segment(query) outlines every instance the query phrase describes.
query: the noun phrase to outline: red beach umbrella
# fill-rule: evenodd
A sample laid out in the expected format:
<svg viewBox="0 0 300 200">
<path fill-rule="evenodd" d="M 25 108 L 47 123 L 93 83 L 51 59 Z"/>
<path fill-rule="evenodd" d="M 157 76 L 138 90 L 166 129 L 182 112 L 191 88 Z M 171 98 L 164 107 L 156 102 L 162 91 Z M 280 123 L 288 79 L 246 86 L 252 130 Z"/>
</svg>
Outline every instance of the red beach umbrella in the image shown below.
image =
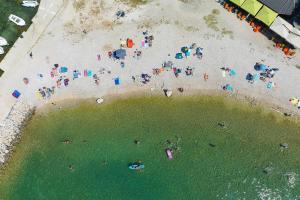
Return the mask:
<svg viewBox="0 0 300 200">
<path fill-rule="evenodd" d="M 132 39 L 127 39 L 127 46 L 128 48 L 132 48 L 134 44 Z"/>
</svg>

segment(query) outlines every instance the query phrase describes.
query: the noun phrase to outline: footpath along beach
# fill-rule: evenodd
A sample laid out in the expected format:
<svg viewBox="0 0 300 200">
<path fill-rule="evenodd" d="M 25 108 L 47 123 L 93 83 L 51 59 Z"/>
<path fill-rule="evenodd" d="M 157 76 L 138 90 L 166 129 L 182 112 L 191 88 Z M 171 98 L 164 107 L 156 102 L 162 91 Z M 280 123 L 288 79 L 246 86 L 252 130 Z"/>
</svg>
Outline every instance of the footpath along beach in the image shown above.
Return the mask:
<svg viewBox="0 0 300 200">
<path fill-rule="evenodd" d="M 55 1 L 55 4 L 47 0 L 43 0 L 31 27 L 24 35 L 23 39 L 18 40 L 6 57 L 0 64 L 0 68 L 6 71 L 0 79 L 0 118 L 1 122 L 0 135 L 0 162 L 4 163 L 5 157 L 19 133 L 21 126 L 37 106 L 39 108 L 46 104 L 53 104 L 54 109 L 58 107 L 57 102 L 67 99 L 98 98 L 110 95 L 119 96 L 134 91 L 154 92 L 164 94 L 163 91 L 172 91 L 174 95 L 181 93 L 187 94 L 191 91 L 209 91 L 232 96 L 245 96 L 252 102 L 262 102 L 289 114 L 299 114 L 299 110 L 289 102 L 290 98 L 300 98 L 300 70 L 296 68 L 300 61 L 299 50 L 293 58 L 286 58 L 280 50 L 274 48 L 273 43 L 259 33 L 254 33 L 249 25 L 244 21 L 240 21 L 233 15 L 229 13 L 217 2 L 208 0 L 182 2 L 173 0 L 171 4 L 163 1 L 155 1 L 135 7 L 127 4 L 119 3 L 117 7 L 112 1 L 63 1 Z M 119 17 L 115 14 L 121 10 L 125 12 L 125 17 Z M 15 90 L 21 94 L 18 98 L 14 98 L 12 94 Z"/>
</svg>

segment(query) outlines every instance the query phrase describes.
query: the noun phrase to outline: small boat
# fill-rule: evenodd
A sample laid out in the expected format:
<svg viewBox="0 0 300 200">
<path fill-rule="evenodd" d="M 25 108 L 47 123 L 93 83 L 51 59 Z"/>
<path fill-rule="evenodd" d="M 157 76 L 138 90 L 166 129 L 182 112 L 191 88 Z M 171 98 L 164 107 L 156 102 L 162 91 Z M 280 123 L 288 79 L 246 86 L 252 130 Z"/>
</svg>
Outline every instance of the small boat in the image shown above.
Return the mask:
<svg viewBox="0 0 300 200">
<path fill-rule="evenodd" d="M 4 54 L 4 51 L 3 47 L 0 46 L 0 55 L 3 54 Z"/>
<path fill-rule="evenodd" d="M 169 148 L 168 147 L 165 151 L 167 156 L 169 160 L 173 159 L 173 150 Z"/>
<path fill-rule="evenodd" d="M 36 1 L 32 0 L 33 1 L 24 1 L 22 2 L 22 6 L 27 7 L 33 7 L 33 8 L 39 5 L 40 4 Z"/>
<path fill-rule="evenodd" d="M 128 167 L 129 169 L 133 170 L 137 170 L 144 169 L 144 164 L 140 162 L 133 162 L 135 163 L 130 163 Z"/>
<path fill-rule="evenodd" d="M 8 45 L 8 43 L 6 39 L 0 36 L 0 46 L 4 46 Z"/>
<path fill-rule="evenodd" d="M 15 15 L 11 14 L 9 17 L 9 20 L 20 26 L 25 26 L 26 25 L 25 21 L 21 18 Z"/>
</svg>

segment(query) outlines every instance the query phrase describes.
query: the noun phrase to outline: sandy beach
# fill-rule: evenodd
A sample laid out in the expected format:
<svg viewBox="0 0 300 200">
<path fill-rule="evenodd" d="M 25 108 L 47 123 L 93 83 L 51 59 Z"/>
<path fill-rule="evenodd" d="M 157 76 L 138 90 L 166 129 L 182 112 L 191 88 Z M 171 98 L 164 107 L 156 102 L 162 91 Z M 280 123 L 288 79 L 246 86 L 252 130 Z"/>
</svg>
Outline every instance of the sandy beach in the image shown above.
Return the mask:
<svg viewBox="0 0 300 200">
<path fill-rule="evenodd" d="M 162 89 L 175 90 L 182 87 L 186 91 L 211 91 L 245 96 L 283 108 L 286 112 L 299 114 L 299 110 L 290 104 L 289 99 L 293 97 L 300 98 L 300 70 L 295 67 L 300 61 L 300 55 L 298 49 L 294 58 L 288 58 L 279 50 L 273 47 L 274 43 L 259 33 L 254 33 L 248 23 L 238 20 L 234 14 L 228 12 L 218 3 L 212 0 L 164 1 L 156 0 L 136 7 L 125 3 L 104 0 L 100 1 L 86 0 L 71 1 L 67 0 L 59 0 L 52 4 L 47 0 L 43 0 L 31 27 L 24 35 L 24 39 L 19 39 L 0 65 L 6 71 L 0 79 L 0 115 L 1 125 L 5 130 L 7 119 L 14 105 L 19 101 L 28 106 L 28 110 L 67 99 L 82 98 L 97 98 L 109 95 L 123 95 L 130 91 L 136 91 L 159 92 L 163 95 Z M 271 89 L 267 88 L 267 83 L 259 80 L 251 85 L 245 78 L 248 73 L 255 73 L 254 66 L 257 61 L 279 69 L 272 80 L 277 86 Z M 133 48 L 126 48 L 125 67 L 121 67 L 121 61 L 110 59 L 107 53 L 120 48 L 121 41 L 130 38 L 135 42 Z M 185 46 L 190 47 L 195 42 L 197 47 L 203 48 L 203 55 L 202 60 L 192 55 L 182 59 L 175 59 L 175 55 Z M 172 70 L 166 70 L 158 75 L 153 74 L 153 68 L 161 68 L 163 63 L 171 60 L 175 67 L 183 70 L 177 78 Z M 54 87 L 54 93 L 48 98 L 41 98 L 37 96 L 38 90 L 44 87 L 49 88 Z M 51 77 L 51 71 L 55 64 L 67 67 L 69 72 Z M 0 143 L 4 143 L 0 149 L 0 153 L 6 152 L 11 142 L 1 131 L 0 138 Z M 145 37 L 145 31 L 154 38 L 152 47 L 144 48 L 141 44 Z M 68 86 L 57 87 L 57 81 L 61 75 L 70 80 Z M 94 77 L 84 77 L 84 70 L 89 70 L 99 78 L 99 85 L 95 84 Z M 222 67 L 236 70 L 236 76 L 222 75 Z M 151 76 L 150 82 L 144 85 L 139 79 L 141 74 L 147 74 Z M 221 87 L 229 83 L 234 88 L 234 92 L 224 92 Z M 73 80 L 73 70 L 81 71 L 82 77 Z M 124 10 L 126 16 L 118 19 L 115 14 L 119 10 Z M 187 76 L 185 72 L 188 66 L 193 68 L 193 76 Z M 15 89 L 21 92 L 19 99 L 13 98 L 12 93 Z M 142 56 L 138 59 L 134 58 L 134 50 L 142 51 Z M 115 85 L 114 79 L 120 78 L 120 85 Z M 23 78 L 29 79 L 29 84 L 24 84 Z M 209 76 L 206 82 L 203 77 L 204 73 Z M 217 23 L 211 24 L 211 19 Z M 32 57 L 28 56 L 32 51 Z M 132 76 L 136 78 L 134 82 Z M 0 162 L 4 161 L 1 157 Z"/>
</svg>

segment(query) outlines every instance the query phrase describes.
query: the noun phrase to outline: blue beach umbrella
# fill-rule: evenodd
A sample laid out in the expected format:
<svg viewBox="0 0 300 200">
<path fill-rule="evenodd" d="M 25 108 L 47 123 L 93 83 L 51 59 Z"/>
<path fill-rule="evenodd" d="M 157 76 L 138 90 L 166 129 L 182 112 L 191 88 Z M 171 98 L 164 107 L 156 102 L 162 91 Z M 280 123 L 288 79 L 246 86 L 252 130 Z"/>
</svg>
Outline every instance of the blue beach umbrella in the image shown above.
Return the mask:
<svg viewBox="0 0 300 200">
<path fill-rule="evenodd" d="M 182 53 L 177 53 L 175 57 L 177 59 L 183 59 L 183 57 Z"/>
<path fill-rule="evenodd" d="M 258 64 L 255 64 L 254 69 L 257 71 L 264 71 L 268 69 L 268 66 L 265 65 L 260 63 L 256 63 Z"/>
</svg>

